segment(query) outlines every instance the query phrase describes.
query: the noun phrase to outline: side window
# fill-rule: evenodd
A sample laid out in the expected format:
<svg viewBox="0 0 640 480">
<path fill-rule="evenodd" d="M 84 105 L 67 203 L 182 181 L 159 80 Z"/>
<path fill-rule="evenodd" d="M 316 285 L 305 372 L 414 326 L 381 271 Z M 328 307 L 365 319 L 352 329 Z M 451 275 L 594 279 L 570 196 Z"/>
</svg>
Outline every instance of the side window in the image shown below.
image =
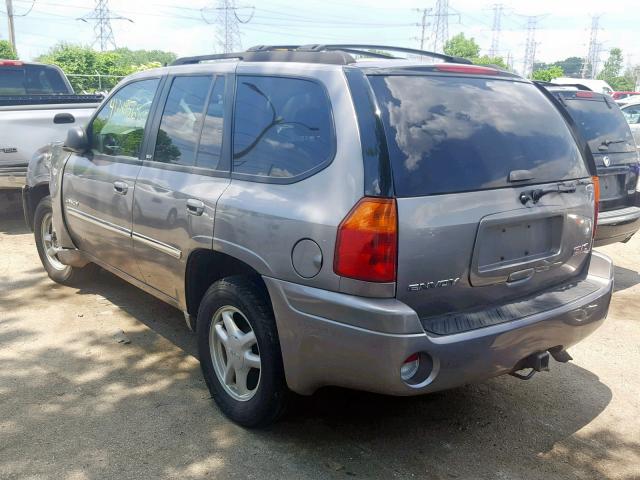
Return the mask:
<svg viewBox="0 0 640 480">
<path fill-rule="evenodd" d="M 218 76 L 209 100 L 200 142 L 197 160 L 197 166 L 212 169 L 217 169 L 219 164 L 222 146 L 223 130 L 224 103 L 225 89 L 225 76 Z"/>
<path fill-rule="evenodd" d="M 299 176 L 320 166 L 331 160 L 334 152 L 334 133 L 330 103 L 324 89 L 316 82 L 293 78 L 258 76 L 239 76 L 237 82 L 237 90 L 234 121 L 233 160 L 233 172 L 275 178 L 289 178 Z"/>
<path fill-rule="evenodd" d="M 154 97 L 159 83 L 159 79 L 149 79 L 128 84 L 119 90 L 102 108 L 93 121 L 91 128 L 92 142 L 92 149 L 94 153 L 114 156 L 122 156 L 138 158 L 144 135 L 145 126 Z"/>
<path fill-rule="evenodd" d="M 154 160 L 158 162 L 190 166 L 195 165 L 195 154 L 198 138 L 202 128 L 203 114 L 206 100 L 212 80 L 212 76 L 180 76 L 174 78 L 165 105 L 155 145 Z"/>
<path fill-rule="evenodd" d="M 626 119 L 629 124 L 640 124 L 640 105 L 636 106 L 625 107 L 622 111 Z"/>
</svg>

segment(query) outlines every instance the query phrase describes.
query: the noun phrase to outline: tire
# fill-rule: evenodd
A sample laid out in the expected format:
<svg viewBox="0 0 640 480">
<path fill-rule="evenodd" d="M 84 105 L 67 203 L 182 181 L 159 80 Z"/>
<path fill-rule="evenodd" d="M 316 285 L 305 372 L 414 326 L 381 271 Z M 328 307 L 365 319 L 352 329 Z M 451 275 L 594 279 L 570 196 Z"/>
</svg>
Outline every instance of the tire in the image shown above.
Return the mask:
<svg viewBox="0 0 640 480">
<path fill-rule="evenodd" d="M 48 246 L 55 244 L 55 233 L 53 233 L 51 227 L 52 205 L 50 196 L 45 196 L 40 201 L 36 208 L 34 216 L 34 233 L 37 250 L 41 261 L 49 277 L 55 282 L 66 285 L 78 285 L 83 281 L 96 274 L 98 269 L 97 265 L 91 263 L 81 268 L 68 266 L 61 263 L 54 254 L 47 254 Z M 45 234 L 49 236 L 49 239 L 45 238 Z"/>
<path fill-rule="evenodd" d="M 285 411 L 290 396 L 286 384 L 278 336 L 274 316 L 265 287 L 259 280 L 244 276 L 232 276 L 214 283 L 205 294 L 199 308 L 196 325 L 200 363 L 205 380 L 213 399 L 225 415 L 237 424 L 251 428 L 268 426 L 280 418 Z M 252 331 L 255 337 L 255 345 L 250 348 L 239 345 L 245 341 L 249 346 Z M 260 367 L 257 374 L 255 368 L 247 366 L 250 358 L 254 366 L 257 354 Z M 227 327 L 230 317 L 238 330 Z M 226 332 L 228 343 L 222 343 Z"/>
</svg>

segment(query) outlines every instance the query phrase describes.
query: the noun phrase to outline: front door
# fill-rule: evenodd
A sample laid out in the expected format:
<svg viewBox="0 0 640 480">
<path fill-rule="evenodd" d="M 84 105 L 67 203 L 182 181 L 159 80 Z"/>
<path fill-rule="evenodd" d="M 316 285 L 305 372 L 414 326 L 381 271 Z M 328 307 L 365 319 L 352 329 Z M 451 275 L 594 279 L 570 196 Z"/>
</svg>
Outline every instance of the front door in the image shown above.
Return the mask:
<svg viewBox="0 0 640 480">
<path fill-rule="evenodd" d="M 190 253 L 197 249 L 212 249 L 215 206 L 218 199 L 229 183 L 229 170 L 221 165 L 221 159 L 225 97 L 225 76 L 197 75 L 168 77 L 162 102 L 162 115 L 156 119 L 147 149 L 146 159 L 139 173 L 135 186 L 135 202 L 133 210 L 133 241 L 134 253 L 145 283 L 183 303 L 185 271 Z"/>
<path fill-rule="evenodd" d="M 66 220 L 75 243 L 81 249 L 108 265 L 138 278 L 140 274 L 132 255 L 131 232 L 134 186 L 142 164 L 140 157 L 147 121 L 161 79 L 154 78 L 128 83 L 108 99 L 92 121 L 87 131 L 91 142 L 91 148 L 86 154 L 73 154 L 65 167 L 63 186 L 63 198 Z"/>
</svg>

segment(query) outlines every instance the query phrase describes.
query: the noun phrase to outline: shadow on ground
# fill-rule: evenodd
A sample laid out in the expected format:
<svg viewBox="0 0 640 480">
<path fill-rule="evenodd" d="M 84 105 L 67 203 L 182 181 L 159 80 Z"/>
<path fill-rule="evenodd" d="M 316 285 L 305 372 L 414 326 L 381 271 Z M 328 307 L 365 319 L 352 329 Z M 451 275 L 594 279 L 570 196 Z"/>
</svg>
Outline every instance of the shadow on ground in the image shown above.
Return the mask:
<svg viewBox="0 0 640 480">
<path fill-rule="evenodd" d="M 611 390 L 590 372 L 574 364 L 553 364 L 551 373 L 538 375 L 527 383 L 507 377 L 423 397 L 395 398 L 328 388 L 309 398 L 297 398 L 284 421 L 266 431 L 247 431 L 228 422 L 211 402 L 195 359 L 195 338 L 184 326 L 181 313 L 104 271 L 91 284 L 77 290 L 52 284 L 43 274 L 34 250 L 32 260 L 10 280 L 0 279 L 0 478 L 206 478 L 364 478 L 495 479 L 604 478 L 609 465 L 623 462 L 640 464 L 640 442 L 633 442 L 610 430 L 579 432 L 601 413 L 612 399 Z M 129 344 L 116 343 L 110 332 L 124 321 Z M 637 478 L 632 470 L 615 478 Z"/>
</svg>

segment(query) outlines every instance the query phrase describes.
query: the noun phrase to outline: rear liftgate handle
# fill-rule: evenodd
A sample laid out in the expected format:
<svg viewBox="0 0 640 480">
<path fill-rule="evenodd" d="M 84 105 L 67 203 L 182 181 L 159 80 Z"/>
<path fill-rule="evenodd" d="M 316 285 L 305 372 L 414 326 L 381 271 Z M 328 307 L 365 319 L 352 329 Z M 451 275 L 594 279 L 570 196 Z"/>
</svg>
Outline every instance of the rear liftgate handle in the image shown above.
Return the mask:
<svg viewBox="0 0 640 480">
<path fill-rule="evenodd" d="M 195 199 L 188 199 L 186 204 L 187 212 L 192 215 L 199 216 L 203 214 L 205 205 L 202 201 Z"/>
</svg>

